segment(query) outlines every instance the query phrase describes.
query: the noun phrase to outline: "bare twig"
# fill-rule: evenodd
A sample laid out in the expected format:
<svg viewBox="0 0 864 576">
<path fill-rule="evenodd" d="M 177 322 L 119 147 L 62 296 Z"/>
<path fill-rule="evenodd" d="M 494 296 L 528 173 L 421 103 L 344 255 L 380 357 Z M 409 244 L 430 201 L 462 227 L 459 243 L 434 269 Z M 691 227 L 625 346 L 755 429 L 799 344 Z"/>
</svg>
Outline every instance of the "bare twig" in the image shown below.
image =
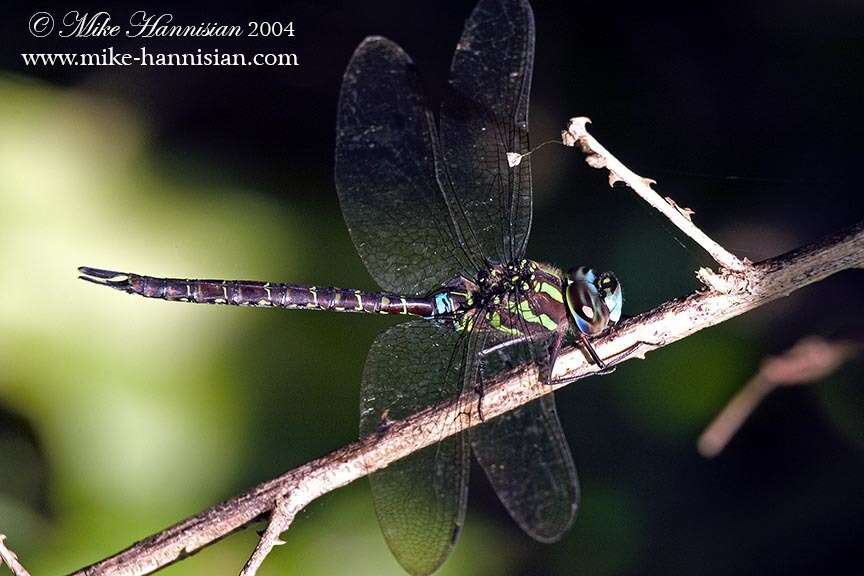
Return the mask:
<svg viewBox="0 0 864 576">
<path fill-rule="evenodd" d="M 5 541 L 6 536 L 0 533 L 0 567 L 5 563 L 9 568 L 14 576 L 30 576 L 29 572 L 21 564 L 18 560 L 16 554 L 6 546 Z"/>
<path fill-rule="evenodd" d="M 827 340 L 818 336 L 810 336 L 799 341 L 791 348 L 779 356 L 766 358 L 758 371 L 732 399 L 701 436 L 698 442 L 698 449 L 703 456 L 710 458 L 722 451 L 734 435 L 758 405 L 767 395 L 778 387 L 810 384 L 825 378 L 862 350 L 862 344 L 853 340 Z"/>
<path fill-rule="evenodd" d="M 466 423 L 460 416 L 468 405 L 473 408 L 468 425 L 478 424 L 476 399 L 459 398 L 423 411 L 405 420 L 391 423 L 379 432 L 284 474 L 152 536 L 109 558 L 75 573 L 80 576 L 148 574 L 209 545 L 268 513 L 282 497 L 290 496 L 293 511 L 299 510 L 318 497 L 347 484 L 463 429 Z M 682 299 L 674 300 L 622 323 L 616 330 L 594 342 L 601 357 L 613 357 L 616 353 L 638 347 L 640 355 L 737 316 L 845 269 L 864 267 L 864 221 L 827 239 L 784 255 L 749 266 L 743 271 L 734 291 L 725 293 L 714 290 L 702 290 Z M 550 387 L 527 385 L 533 380 L 525 377 L 537 368 L 528 365 L 503 376 L 485 388 L 482 410 L 486 419 L 493 418 L 550 392 Z M 574 379 L 590 375 L 595 369 L 577 348 L 569 348 L 559 357 L 553 377 Z M 430 428 L 441 431 L 434 438 L 427 433 Z"/>
<path fill-rule="evenodd" d="M 267 527 L 260 539 L 253 553 L 242 570 L 239 576 L 254 576 L 266 557 L 274 547 L 285 543 L 279 536 L 289 528 L 296 514 L 302 507 L 298 508 L 291 503 L 290 495 L 278 496 Z"/>
<path fill-rule="evenodd" d="M 598 169 L 606 168 L 609 172 L 609 180 L 610 186 L 620 181 L 625 183 L 635 192 L 653 207 L 666 216 L 675 225 L 707 251 L 721 267 L 737 272 L 745 271 L 749 263 L 733 255 L 699 229 L 692 221 L 693 211 L 688 208 L 682 208 L 669 198 L 663 198 L 650 187 L 655 181 L 639 176 L 628 168 L 614 156 L 587 131 L 587 124 L 591 122 L 587 117 L 570 118 L 568 129 L 562 132 L 562 140 L 565 145 L 572 146 L 578 145 L 586 155 L 586 162 L 591 166 Z M 711 284 L 711 277 L 703 278 L 704 272 L 700 271 L 700 278 L 715 289 L 721 288 Z"/>
</svg>

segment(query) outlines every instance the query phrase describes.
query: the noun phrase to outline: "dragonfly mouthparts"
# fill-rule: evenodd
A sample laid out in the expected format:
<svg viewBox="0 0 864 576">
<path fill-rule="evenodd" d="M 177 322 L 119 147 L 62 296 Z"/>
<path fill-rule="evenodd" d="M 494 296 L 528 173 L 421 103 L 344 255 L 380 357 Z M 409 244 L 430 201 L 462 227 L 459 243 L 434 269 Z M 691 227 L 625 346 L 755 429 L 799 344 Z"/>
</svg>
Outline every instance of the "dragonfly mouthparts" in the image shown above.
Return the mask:
<svg viewBox="0 0 864 576">
<path fill-rule="evenodd" d="M 127 273 L 88 267 L 78 267 L 79 279 L 120 290 L 126 290 L 129 286 L 129 274 Z"/>
</svg>

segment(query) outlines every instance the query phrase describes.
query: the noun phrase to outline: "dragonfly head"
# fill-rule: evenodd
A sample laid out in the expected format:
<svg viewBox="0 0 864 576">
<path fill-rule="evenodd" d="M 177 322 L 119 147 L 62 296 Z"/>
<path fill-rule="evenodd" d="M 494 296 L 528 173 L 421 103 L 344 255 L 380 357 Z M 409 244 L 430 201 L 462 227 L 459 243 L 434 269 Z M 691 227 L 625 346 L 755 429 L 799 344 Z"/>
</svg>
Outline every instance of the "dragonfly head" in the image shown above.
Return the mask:
<svg viewBox="0 0 864 576">
<path fill-rule="evenodd" d="M 565 298 L 568 315 L 577 328 L 587 335 L 596 335 L 620 320 L 623 300 L 621 286 L 616 276 L 611 272 L 605 272 L 598 274 L 591 268 L 584 266 L 570 269 L 564 277 Z"/>
</svg>

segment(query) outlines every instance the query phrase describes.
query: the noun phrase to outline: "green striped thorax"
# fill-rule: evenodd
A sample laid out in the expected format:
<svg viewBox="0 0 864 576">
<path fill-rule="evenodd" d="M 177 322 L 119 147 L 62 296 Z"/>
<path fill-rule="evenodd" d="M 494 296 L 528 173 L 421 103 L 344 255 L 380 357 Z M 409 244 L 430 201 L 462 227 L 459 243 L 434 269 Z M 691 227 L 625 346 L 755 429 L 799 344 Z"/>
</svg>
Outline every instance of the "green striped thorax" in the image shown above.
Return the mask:
<svg viewBox="0 0 864 576">
<path fill-rule="evenodd" d="M 485 317 L 488 326 L 516 338 L 539 333 L 562 332 L 569 328 L 591 336 L 598 334 L 620 319 L 622 303 L 621 285 L 611 271 L 598 274 L 588 267 L 575 268 L 565 273 L 554 267 L 528 260 L 522 260 L 506 264 L 493 266 L 479 274 L 475 282 L 461 277 L 452 280 L 440 290 L 431 295 L 434 305 L 433 317 L 447 317 L 455 320 L 456 328 L 460 330 L 469 329 L 478 318 Z"/>
</svg>

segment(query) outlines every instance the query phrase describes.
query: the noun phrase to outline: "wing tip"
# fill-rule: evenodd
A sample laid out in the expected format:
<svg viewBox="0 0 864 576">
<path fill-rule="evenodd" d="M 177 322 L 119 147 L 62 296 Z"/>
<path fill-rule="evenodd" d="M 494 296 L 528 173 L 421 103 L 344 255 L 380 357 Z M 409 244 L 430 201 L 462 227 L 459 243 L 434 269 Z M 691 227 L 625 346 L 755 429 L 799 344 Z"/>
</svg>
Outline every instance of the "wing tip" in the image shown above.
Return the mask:
<svg viewBox="0 0 864 576">
<path fill-rule="evenodd" d="M 364 54 L 379 52 L 383 54 L 395 55 L 401 59 L 410 60 L 406 51 L 398 44 L 392 40 L 384 36 L 378 35 L 372 35 L 364 38 L 357 47 L 352 57 L 352 61 L 359 55 L 366 55 Z"/>
<path fill-rule="evenodd" d="M 533 22 L 533 8 L 529 0 L 480 0 L 475 7 L 474 11 L 482 11 L 496 8 L 502 12 L 520 12 L 526 15 Z"/>
</svg>

